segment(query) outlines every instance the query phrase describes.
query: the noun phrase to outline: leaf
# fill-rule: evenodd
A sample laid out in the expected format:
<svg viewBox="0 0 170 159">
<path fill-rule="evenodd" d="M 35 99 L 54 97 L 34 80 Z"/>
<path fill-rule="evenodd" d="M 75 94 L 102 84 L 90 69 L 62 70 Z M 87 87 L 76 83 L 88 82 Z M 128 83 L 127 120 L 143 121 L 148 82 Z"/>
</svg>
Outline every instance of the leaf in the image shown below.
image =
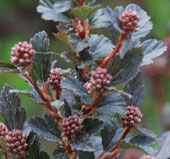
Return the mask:
<svg viewBox="0 0 170 159">
<path fill-rule="evenodd" d="M 140 147 L 140 145 L 136 145 L 131 143 L 129 143 L 125 141 L 121 141 L 120 145 L 119 145 L 122 150 L 128 149 L 133 148 L 131 149 L 136 149 L 143 152 L 144 153 L 148 154 L 148 153 L 152 155 L 153 155 L 154 152 L 152 151 L 154 151 L 153 148 L 149 147 Z"/>
<path fill-rule="evenodd" d="M 65 154 L 65 149 L 59 145 L 58 145 L 57 149 L 55 149 L 53 153 L 54 159 L 68 159 L 68 157 L 66 153 Z"/>
<path fill-rule="evenodd" d="M 132 138 L 131 138 L 129 142 L 133 144 L 140 145 L 142 148 L 142 146 L 145 147 L 146 145 L 146 147 L 151 145 L 155 143 L 157 141 L 155 139 L 145 136 L 137 135 L 139 136 L 136 136 Z"/>
<path fill-rule="evenodd" d="M 52 53 L 36 53 L 33 61 L 33 67 L 32 71 L 34 79 L 34 80 L 38 81 L 37 80 L 41 82 L 43 82 L 47 80 L 49 76 L 51 68 L 51 62 L 55 60 L 56 59 L 56 55 Z"/>
<path fill-rule="evenodd" d="M 142 47 L 144 52 L 144 56 L 141 66 L 146 65 L 152 63 L 153 63 L 152 59 L 161 55 L 167 50 L 167 46 L 161 41 L 157 41 L 156 39 L 150 39 L 148 40 L 147 40 L 142 43 Z"/>
<path fill-rule="evenodd" d="M 123 59 L 120 59 L 120 57 L 118 55 L 114 57 L 111 61 L 108 66 L 108 73 L 110 73 L 113 77 L 113 81 L 111 82 L 115 85 L 121 84 L 127 82 L 131 80 L 136 76 L 139 71 L 139 67 L 142 62 L 143 54 L 143 52 L 141 48 L 133 48 L 132 50 L 127 52 L 127 53 Z"/>
<path fill-rule="evenodd" d="M 110 39 L 106 37 L 103 35 L 91 35 L 90 39 L 89 37 L 89 41 L 90 47 L 89 52 L 92 56 L 94 60 L 95 59 L 106 57 L 115 47 Z"/>
<path fill-rule="evenodd" d="M 92 27 L 93 28 L 106 28 L 110 26 L 111 24 L 110 19 L 106 15 L 103 10 L 104 9 L 98 9 L 95 13 L 90 16 L 89 19 L 90 24 Z"/>
<path fill-rule="evenodd" d="M 118 113 L 122 115 L 126 113 L 126 104 L 123 98 L 117 93 L 109 93 L 108 95 L 104 96 L 101 100 L 101 101 L 98 106 L 97 111 L 98 113 L 108 115 L 113 115 L 114 113 Z"/>
<path fill-rule="evenodd" d="M 169 149 L 170 141 L 170 132 L 168 131 L 169 132 L 165 132 L 161 137 L 156 148 L 156 153 L 157 151 L 156 155 L 156 159 L 166 159 L 170 158 L 170 153 Z"/>
<path fill-rule="evenodd" d="M 40 135 L 43 135 L 45 139 L 46 139 L 50 141 L 59 141 L 61 137 L 61 133 L 59 129 L 58 130 L 58 125 L 54 119 L 54 117 L 53 119 L 50 115 L 46 115 L 46 114 L 41 117 L 34 117 L 30 119 L 27 121 L 30 128 L 35 132 Z"/>
<path fill-rule="evenodd" d="M 0 97 L 0 111 L 5 122 L 5 123 L 9 130 L 17 129 L 22 130 L 23 125 L 26 119 L 26 113 L 23 107 L 20 106 L 20 101 L 19 96 L 18 96 L 14 93 L 10 93 L 11 87 L 6 84 L 1 92 Z"/>
<path fill-rule="evenodd" d="M 66 11 L 68 8 L 69 10 L 70 4 L 69 6 L 65 6 L 64 9 L 64 10 L 60 10 L 60 12 L 59 11 L 57 13 L 56 8 L 60 8 L 59 7 L 59 4 L 61 5 L 63 5 L 62 2 L 63 1 L 57 2 L 59 3 L 57 6 L 57 4 L 54 4 L 55 1 L 57 3 L 56 0 L 54 1 L 48 0 L 40 0 L 40 3 L 38 7 L 37 6 L 37 11 L 40 13 L 42 13 L 42 18 L 46 20 L 52 20 L 56 22 L 70 23 L 68 22 L 70 22 L 68 18 L 63 14 L 61 13 L 62 11 Z M 65 2 L 68 3 L 70 2 Z"/>
<path fill-rule="evenodd" d="M 0 149 L 6 150 L 7 148 L 6 142 L 5 138 L 1 137 L 0 140 L 0 144 L 1 148 Z"/>
<path fill-rule="evenodd" d="M 118 30 L 121 34 L 123 31 L 121 28 L 121 26 L 119 18 L 122 14 L 124 10 L 125 9 L 121 6 L 117 6 L 113 11 L 112 9 L 108 7 L 104 9 L 103 10 L 105 14 L 110 20 L 110 21 L 115 29 Z"/>
<path fill-rule="evenodd" d="M 61 88 L 64 89 L 69 90 L 73 92 L 74 92 L 74 94 L 80 97 L 82 102 L 85 104 L 90 104 L 92 103 L 92 99 L 88 96 L 87 92 L 82 83 L 78 80 L 70 76 L 65 78 L 61 81 Z"/>
<path fill-rule="evenodd" d="M 67 33 L 59 32 L 56 34 L 55 33 L 56 38 L 62 41 L 68 45 L 70 46 L 71 44 L 69 40 L 69 37 Z"/>
<path fill-rule="evenodd" d="M 26 156 L 27 159 L 50 159 L 50 158 L 46 152 L 40 151 L 40 146 L 39 137 L 36 137 L 35 141 L 34 139 L 34 142 L 28 150 Z"/>
<path fill-rule="evenodd" d="M 71 35 L 70 37 L 69 35 L 69 40 L 72 44 L 72 50 L 77 53 L 79 53 L 84 50 L 88 48 L 89 46 L 88 39 L 82 39 L 84 40 L 79 39 L 76 35 Z"/>
<path fill-rule="evenodd" d="M 62 13 L 67 11 L 75 7 L 75 3 L 73 1 L 67 0 L 62 0 L 55 2 L 53 6 L 53 8 L 56 14 L 57 13 Z"/>
<path fill-rule="evenodd" d="M 152 29 L 153 25 L 151 21 L 150 22 L 150 18 L 145 11 L 138 6 L 139 5 L 134 4 L 130 4 L 124 9 L 127 10 L 131 10 L 129 9 L 137 11 L 139 15 L 139 31 L 135 32 L 132 33 L 132 38 L 133 36 L 132 40 L 135 41 L 136 41 L 146 36 Z"/>
<path fill-rule="evenodd" d="M 36 102 L 40 104 L 44 104 L 44 103 L 40 97 L 37 93 L 38 92 L 33 91 L 23 90 L 12 89 L 11 88 L 10 93 L 16 93 L 28 96 L 29 97 L 35 102 Z"/>
<path fill-rule="evenodd" d="M 72 148 L 76 149 L 77 150 L 82 151 L 93 152 L 94 150 L 93 144 L 92 143 L 88 135 L 84 134 L 79 134 L 81 135 L 77 135 L 75 139 L 72 140 L 71 144 Z"/>
<path fill-rule="evenodd" d="M 19 71 L 17 69 L 13 64 L 1 61 L 0 62 L 0 74 L 5 73 L 18 73 Z"/>
<path fill-rule="evenodd" d="M 157 140 L 157 138 L 156 134 L 151 131 L 151 130 L 144 128 L 140 127 L 136 127 L 136 129 L 141 135 L 146 136 L 153 139 Z"/>
<path fill-rule="evenodd" d="M 87 152 L 79 151 L 79 159 L 95 159 L 94 153 L 92 152 Z"/>
<path fill-rule="evenodd" d="M 112 140 L 115 136 L 117 129 L 118 129 L 117 125 L 117 121 L 118 120 L 114 119 L 109 123 L 105 124 L 104 128 L 101 132 L 102 142 L 103 148 L 106 152 L 110 147 L 114 146 L 112 144 Z"/>
<path fill-rule="evenodd" d="M 51 105 L 58 110 L 64 105 L 64 102 L 63 102 L 59 100 L 56 100 L 52 102 Z"/>
<path fill-rule="evenodd" d="M 145 90 L 143 82 L 143 79 L 141 73 L 139 73 L 134 79 L 126 84 L 124 88 L 124 91 L 132 95 L 134 97 L 130 99 L 131 98 L 127 98 L 125 95 L 124 97 L 126 101 L 127 105 L 140 106 L 142 103 L 144 99 L 145 95 Z"/>
<path fill-rule="evenodd" d="M 82 130 L 89 134 L 90 135 L 94 134 L 98 132 L 104 127 L 104 123 L 98 119 L 96 118 L 88 118 L 84 120 L 83 123 L 84 126 Z"/>
<path fill-rule="evenodd" d="M 45 31 L 41 31 L 41 32 L 36 33 L 33 38 L 30 39 L 30 43 L 32 44 L 33 48 L 36 52 L 41 52 L 45 53 L 49 51 L 50 43 L 50 41 L 46 32 Z"/>
<path fill-rule="evenodd" d="M 78 19 L 84 20 L 88 19 L 90 15 L 91 15 L 97 10 L 102 7 L 99 5 L 94 6 L 96 7 L 85 6 L 73 9 L 71 12 L 72 14 L 75 18 L 80 18 Z"/>
</svg>

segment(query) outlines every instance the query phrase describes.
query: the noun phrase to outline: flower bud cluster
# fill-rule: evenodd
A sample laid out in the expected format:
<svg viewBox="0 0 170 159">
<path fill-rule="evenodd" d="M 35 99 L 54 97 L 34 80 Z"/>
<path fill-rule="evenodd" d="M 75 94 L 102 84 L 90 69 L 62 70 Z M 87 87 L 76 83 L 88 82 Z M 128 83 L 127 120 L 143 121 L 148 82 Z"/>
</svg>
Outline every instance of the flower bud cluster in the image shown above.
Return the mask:
<svg viewBox="0 0 170 159">
<path fill-rule="evenodd" d="M 73 22 L 74 27 L 76 31 L 76 35 L 81 39 L 85 39 L 89 37 L 90 35 L 91 27 L 89 23 L 88 19 L 84 21 L 78 18 L 75 18 Z"/>
<path fill-rule="evenodd" d="M 7 127 L 2 123 L 0 123 L 0 138 L 3 137 L 5 137 L 7 135 L 8 131 Z"/>
<path fill-rule="evenodd" d="M 81 120 L 79 116 L 75 115 L 71 116 L 67 118 L 62 119 L 60 123 L 60 126 L 62 133 L 63 136 L 75 136 L 77 132 L 78 132 L 83 128 L 82 124 L 83 120 L 82 119 Z"/>
<path fill-rule="evenodd" d="M 54 68 L 56 69 L 52 69 L 50 72 L 50 77 L 48 79 L 49 86 L 50 84 L 53 88 L 55 90 L 59 88 L 60 88 L 60 83 L 63 78 L 62 74 L 61 76 L 60 73 L 62 70 L 61 68 Z"/>
<path fill-rule="evenodd" d="M 139 16 L 137 11 L 133 10 L 125 10 L 122 14 L 120 18 L 121 23 L 122 27 L 125 31 L 137 31 L 139 26 Z"/>
<path fill-rule="evenodd" d="M 127 127 L 131 128 L 136 126 L 136 125 L 140 124 L 142 117 L 143 116 L 138 107 L 130 106 L 128 106 L 127 109 L 126 115 L 122 116 L 123 126 L 123 127 Z"/>
<path fill-rule="evenodd" d="M 110 74 L 108 74 L 106 69 L 103 69 L 99 67 L 96 71 L 92 71 L 91 74 L 90 81 L 89 83 L 85 83 L 84 86 L 89 94 L 90 93 L 93 91 L 96 92 L 103 92 L 105 88 L 103 87 L 109 87 L 111 85 L 112 77 Z"/>
<path fill-rule="evenodd" d="M 30 65 L 33 59 L 35 52 L 36 51 L 32 48 L 32 44 L 29 43 L 25 41 L 24 42 L 20 42 L 14 46 L 11 50 L 11 59 L 12 63 L 17 64 L 19 66 L 26 66 Z"/>
<path fill-rule="evenodd" d="M 154 156 L 146 155 L 142 155 L 144 156 L 140 157 L 140 159 L 155 159 L 155 157 Z"/>
<path fill-rule="evenodd" d="M 8 131 L 8 132 L 5 138 L 6 138 L 7 145 L 13 154 L 14 152 L 14 154 L 19 156 L 21 157 L 25 155 L 25 151 L 28 146 L 28 144 L 26 142 L 27 138 L 26 134 L 23 134 L 21 130 L 13 129 L 12 131 Z"/>
</svg>

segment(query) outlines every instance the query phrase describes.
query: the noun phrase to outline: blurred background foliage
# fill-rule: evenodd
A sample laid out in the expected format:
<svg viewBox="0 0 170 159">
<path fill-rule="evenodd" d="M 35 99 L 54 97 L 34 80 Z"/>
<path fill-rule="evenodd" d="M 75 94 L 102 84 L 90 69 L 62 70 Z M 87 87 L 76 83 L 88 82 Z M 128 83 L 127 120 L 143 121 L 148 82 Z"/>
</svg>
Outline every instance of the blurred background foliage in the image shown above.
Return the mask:
<svg viewBox="0 0 170 159">
<path fill-rule="evenodd" d="M 0 61 L 6 61 L 10 62 L 10 50 L 12 46 L 20 41 L 28 40 L 37 32 L 43 30 L 47 31 L 51 40 L 51 51 L 59 53 L 65 49 L 65 46 L 59 41 L 51 34 L 56 32 L 55 23 L 48 21 L 42 20 L 40 15 L 36 11 L 36 7 L 40 1 L 36 0 L 31 1 L 29 0 L 0 0 Z M 152 79 L 149 75 L 145 76 L 145 81 L 147 89 L 146 97 L 144 102 L 142 106 L 142 110 L 144 114 L 144 120 L 143 124 L 151 129 L 159 136 L 160 136 L 165 129 L 169 129 L 168 116 L 170 117 L 170 113 L 168 114 L 170 107 L 168 103 L 170 100 L 170 77 L 167 76 L 168 68 L 164 69 L 165 74 L 159 74 L 159 76 L 154 78 L 159 79 L 157 85 L 159 82 L 160 87 L 155 88 L 155 84 Z M 105 6 L 109 6 L 113 8 L 117 5 L 122 5 L 124 6 L 130 3 L 135 3 L 140 5 L 143 9 L 147 11 L 150 16 L 154 26 L 153 32 L 148 36 L 163 40 L 167 38 L 170 31 L 170 0 L 105 0 L 97 0 L 97 3 L 101 3 Z M 6 82 L 13 87 L 19 89 L 31 89 L 24 80 L 20 78 L 15 74 L 2 74 L 0 77 L 0 90 Z M 21 95 L 21 100 L 22 106 L 24 106 L 28 114 L 28 117 L 32 115 L 41 114 L 43 110 L 37 105 L 28 98 Z M 60 59 L 58 63 L 61 67 L 68 67 L 70 66 Z M 167 116 L 165 119 L 162 117 Z M 166 114 L 164 115 L 164 111 Z M 164 107 L 162 106 L 167 105 Z"/>
</svg>

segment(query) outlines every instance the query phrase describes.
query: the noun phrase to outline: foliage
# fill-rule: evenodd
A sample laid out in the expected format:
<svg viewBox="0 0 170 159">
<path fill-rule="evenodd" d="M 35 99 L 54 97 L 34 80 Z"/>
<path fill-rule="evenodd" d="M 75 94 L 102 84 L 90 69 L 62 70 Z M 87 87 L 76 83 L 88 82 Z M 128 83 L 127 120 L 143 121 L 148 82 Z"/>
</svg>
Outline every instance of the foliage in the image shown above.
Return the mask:
<svg viewBox="0 0 170 159">
<path fill-rule="evenodd" d="M 154 39 L 142 40 L 152 29 L 152 25 L 149 15 L 136 4 L 130 4 L 125 8 L 118 6 L 113 10 L 110 8 L 104 8 L 100 5 L 95 5 L 94 0 L 41 0 L 36 10 L 42 14 L 43 19 L 53 21 L 57 23 L 57 32 L 54 37 L 62 41 L 70 48 L 69 52 L 60 53 L 60 55 L 67 62 L 71 62 L 75 69 L 60 69 L 56 74 L 57 80 L 53 83 L 58 87 L 54 87 L 47 81 L 50 76 L 51 70 L 55 69 L 56 57 L 56 53 L 50 52 L 50 41 L 46 32 L 43 31 L 36 33 L 34 37 L 30 39 L 30 44 L 35 51 L 35 54 L 31 64 L 24 67 L 20 67 L 11 63 L 0 62 L 0 73 L 18 73 L 28 84 L 32 86 L 32 91 L 18 90 L 12 88 L 6 84 L 0 94 L 0 112 L 8 129 L 7 133 L 11 133 L 14 129 L 22 130 L 23 135 L 27 135 L 27 144 L 28 146 L 22 156 L 18 156 L 15 151 L 11 151 L 0 143 L 0 150 L 3 154 L 5 158 L 9 158 L 46 159 L 50 158 L 48 154 L 40 150 L 40 134 L 47 140 L 56 143 L 56 147 L 53 153 L 54 159 L 78 159 L 107 159 L 115 157 L 119 157 L 120 152 L 126 149 L 131 148 L 137 149 L 144 153 L 149 154 L 162 159 L 170 157 L 170 155 L 166 149 L 169 141 L 169 133 L 164 134 L 160 140 L 156 150 L 151 146 L 157 142 L 157 136 L 149 130 L 133 123 L 123 124 L 122 116 L 127 114 L 139 123 L 141 117 L 135 116 L 135 111 L 127 112 L 127 106 L 138 107 L 142 104 L 145 94 L 145 90 L 142 80 L 142 75 L 140 72 L 142 66 L 152 63 L 152 59 L 161 55 L 167 49 L 163 42 Z M 40 117 L 33 117 L 26 120 L 26 113 L 23 107 L 21 107 L 19 96 L 15 93 L 20 93 L 28 96 L 37 103 L 42 106 L 46 113 Z M 116 33 L 120 37 L 114 40 L 118 43 L 113 45 L 113 41 L 104 35 L 92 34 L 92 29 L 96 29 L 108 28 L 115 30 L 113 36 L 114 38 Z M 122 23 L 122 13 L 133 11 L 137 17 L 138 21 L 135 21 L 135 28 L 133 28 L 133 19 L 127 23 Z M 94 72 L 100 67 L 106 76 L 112 76 L 111 82 L 102 74 Z M 92 91 L 88 91 L 92 83 L 97 86 Z M 124 30 L 124 24 L 129 25 L 132 30 Z M 18 57 L 21 62 L 24 55 L 20 51 Z M 6 135 L 1 137 L 6 140 Z M 118 89 L 120 84 L 122 89 Z M 100 84 L 104 81 L 105 85 Z M 76 114 L 76 120 L 73 119 Z M 131 124 L 134 126 L 127 126 Z"/>
</svg>

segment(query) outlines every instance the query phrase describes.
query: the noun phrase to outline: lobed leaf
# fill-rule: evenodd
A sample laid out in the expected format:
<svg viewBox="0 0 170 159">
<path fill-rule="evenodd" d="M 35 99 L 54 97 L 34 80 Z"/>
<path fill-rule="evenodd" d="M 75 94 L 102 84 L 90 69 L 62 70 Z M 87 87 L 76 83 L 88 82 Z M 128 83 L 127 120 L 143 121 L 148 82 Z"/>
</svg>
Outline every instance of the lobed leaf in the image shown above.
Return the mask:
<svg viewBox="0 0 170 159">
<path fill-rule="evenodd" d="M 122 115 L 126 113 L 126 104 L 123 98 L 117 93 L 109 93 L 108 95 L 104 96 L 101 100 L 101 101 L 98 106 L 97 111 L 98 113 L 108 115 L 112 115 L 116 113 L 118 113 Z"/>
<path fill-rule="evenodd" d="M 92 100 L 88 95 L 86 90 L 81 82 L 73 77 L 70 76 L 65 78 L 61 81 L 61 88 L 64 89 L 69 90 L 73 92 L 74 92 L 74 94 L 80 97 L 82 102 L 86 104 L 91 104 L 92 102 Z"/>
<path fill-rule="evenodd" d="M 128 51 L 124 58 L 122 59 L 120 59 L 120 57 L 118 55 L 114 57 L 111 61 L 108 66 L 108 71 L 113 77 L 113 81 L 111 82 L 115 85 L 122 84 L 131 80 L 136 76 L 139 71 L 139 66 L 141 65 L 143 56 L 143 52 L 141 48 L 133 48 L 132 50 Z"/>
<path fill-rule="evenodd" d="M 144 51 L 144 56 L 143 60 L 141 64 L 141 66 L 146 65 L 152 63 L 153 63 L 152 59 L 161 55 L 166 51 L 167 47 L 162 41 L 158 41 L 155 39 L 150 39 L 145 41 L 142 43 L 143 53 Z"/>
<path fill-rule="evenodd" d="M 129 106 L 133 105 L 134 106 L 140 106 L 142 103 L 144 99 L 145 95 L 145 90 L 143 82 L 143 79 L 141 73 L 139 73 L 136 77 L 125 85 L 124 90 L 126 92 L 132 95 L 134 97 L 132 98 L 131 99 L 125 96 L 124 97 L 126 101 L 126 104 Z"/>
<path fill-rule="evenodd" d="M 92 152 L 87 152 L 79 151 L 79 159 L 95 159 L 94 153 Z"/>
<path fill-rule="evenodd" d="M 84 120 L 83 123 L 84 126 L 82 130 L 89 134 L 90 135 L 97 133 L 102 129 L 103 129 L 104 125 L 104 123 L 100 120 L 96 118 L 88 118 Z"/>
<path fill-rule="evenodd" d="M 19 96 L 18 96 L 14 93 L 10 93 L 11 88 L 10 86 L 6 84 L 1 92 L 0 97 L 0 113 L 1 113 L 6 125 L 7 126 L 9 130 L 18 129 L 22 130 L 23 125 L 26 119 L 26 113 L 23 107 L 21 107 L 20 102 Z"/>
<path fill-rule="evenodd" d="M 36 33 L 33 38 L 30 39 L 30 43 L 32 44 L 34 50 L 37 52 L 47 53 L 49 51 L 50 45 L 50 41 L 46 32 L 45 31 L 41 31 L 41 32 Z"/>
<path fill-rule="evenodd" d="M 77 135 L 75 139 L 72 140 L 71 144 L 72 148 L 73 148 L 77 150 L 82 151 L 93 152 L 94 150 L 93 144 L 91 140 L 90 141 L 90 137 L 86 134 L 81 134 Z"/>
<path fill-rule="evenodd" d="M 58 125 L 55 120 L 55 119 L 50 116 L 45 114 L 41 117 L 34 117 L 30 119 L 27 121 L 30 128 L 35 132 L 40 135 L 41 135 L 45 136 L 43 137 L 50 141 L 59 141 L 61 138 L 61 133 L 59 129 L 58 130 Z"/>
<path fill-rule="evenodd" d="M 33 63 L 32 73 L 35 81 L 39 81 L 42 82 L 47 80 L 49 76 L 51 68 L 51 64 L 53 60 L 54 61 L 56 59 L 56 55 L 53 53 L 49 53 L 50 52 L 46 53 L 36 53 L 34 58 Z"/>
</svg>

